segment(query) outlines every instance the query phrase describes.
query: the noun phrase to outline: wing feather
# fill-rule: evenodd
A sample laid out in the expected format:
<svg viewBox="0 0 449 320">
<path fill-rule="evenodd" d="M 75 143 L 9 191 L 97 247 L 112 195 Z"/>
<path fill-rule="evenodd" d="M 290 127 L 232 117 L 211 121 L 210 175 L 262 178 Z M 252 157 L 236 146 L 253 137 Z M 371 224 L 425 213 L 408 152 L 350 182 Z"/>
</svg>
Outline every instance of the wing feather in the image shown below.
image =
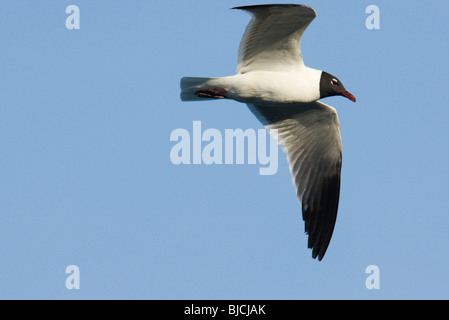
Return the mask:
<svg viewBox="0 0 449 320">
<path fill-rule="evenodd" d="M 239 50 L 239 56 L 237 70 L 240 74 L 255 70 L 274 70 L 278 71 L 285 70 L 291 70 L 292 66 L 296 67 L 303 65 L 300 43 L 303 33 L 316 16 L 316 12 L 312 8 L 302 5 L 286 4 L 288 5 L 262 5 L 238 7 L 232 8 L 247 11 L 252 15 L 252 19 L 248 25 L 242 38 Z"/>
<path fill-rule="evenodd" d="M 260 106 L 248 104 L 250 109 L 269 131 L 277 130 L 277 138 L 287 155 L 293 180 L 298 196 L 301 201 L 303 217 L 305 224 L 305 231 L 309 236 L 308 245 L 312 252 L 313 258 L 323 259 L 331 239 L 336 221 L 339 201 L 342 157 L 342 147 L 338 117 L 335 109 L 318 101 L 313 103 L 303 104 L 296 104 L 285 106 Z"/>
</svg>

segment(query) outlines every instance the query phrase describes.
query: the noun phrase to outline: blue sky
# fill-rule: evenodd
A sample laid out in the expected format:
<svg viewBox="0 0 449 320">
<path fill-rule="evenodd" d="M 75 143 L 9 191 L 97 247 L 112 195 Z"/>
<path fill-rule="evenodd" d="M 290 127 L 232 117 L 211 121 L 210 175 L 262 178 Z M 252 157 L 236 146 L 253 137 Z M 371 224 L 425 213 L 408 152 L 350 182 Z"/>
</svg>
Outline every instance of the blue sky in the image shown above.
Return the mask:
<svg viewBox="0 0 449 320">
<path fill-rule="evenodd" d="M 201 121 L 203 128 L 259 130 L 262 126 L 244 105 L 231 101 L 182 103 L 179 98 L 179 79 L 184 76 L 225 76 L 235 73 L 238 44 L 249 18 L 246 13 L 227 9 L 235 6 L 262 3 L 258 1 L 79 1 L 3 1 L 0 5 L 0 244 L 0 299 L 448 299 L 449 267 L 449 212 L 447 203 L 449 114 L 447 99 L 449 67 L 447 61 L 449 50 L 447 16 L 449 5 L 446 1 L 417 2 L 367 1 L 302 1 L 319 13 L 302 40 L 305 64 L 337 75 L 358 100 L 356 105 L 338 96 L 324 100 L 339 112 L 344 150 L 340 207 L 335 232 L 325 259 L 320 263 L 311 259 L 300 211 L 284 155 L 279 152 L 279 172 L 272 176 L 260 176 L 258 165 L 172 165 L 170 133 L 179 127 L 191 131 L 193 121 Z M 367 30 L 365 7 L 373 4 L 380 8 L 380 30 Z M 65 268 L 71 264 L 80 268 L 80 290 L 67 290 Z M 380 290 L 367 290 L 365 268 L 371 264 L 380 268 Z M 67 30 L 65 8 L 76 4 L 80 10 L 80 30 Z"/>
</svg>

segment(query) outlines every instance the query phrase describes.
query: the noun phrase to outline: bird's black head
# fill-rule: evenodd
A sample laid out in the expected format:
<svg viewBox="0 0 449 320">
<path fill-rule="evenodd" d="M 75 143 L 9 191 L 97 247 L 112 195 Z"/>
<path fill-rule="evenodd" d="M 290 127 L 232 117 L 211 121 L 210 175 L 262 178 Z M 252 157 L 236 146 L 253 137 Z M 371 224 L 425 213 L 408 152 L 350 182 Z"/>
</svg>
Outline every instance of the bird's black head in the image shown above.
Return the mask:
<svg viewBox="0 0 449 320">
<path fill-rule="evenodd" d="M 341 82 L 338 78 L 330 74 L 323 71 L 321 76 L 320 83 L 320 98 L 322 98 L 339 95 L 343 96 L 356 103 L 356 98 L 352 94 L 347 91 Z"/>
</svg>

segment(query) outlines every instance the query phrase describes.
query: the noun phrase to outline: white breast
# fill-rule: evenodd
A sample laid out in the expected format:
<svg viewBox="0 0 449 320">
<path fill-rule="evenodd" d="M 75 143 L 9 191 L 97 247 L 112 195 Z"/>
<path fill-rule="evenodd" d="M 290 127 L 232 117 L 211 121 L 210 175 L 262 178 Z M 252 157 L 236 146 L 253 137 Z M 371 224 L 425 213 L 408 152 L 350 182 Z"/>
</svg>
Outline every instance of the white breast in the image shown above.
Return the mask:
<svg viewBox="0 0 449 320">
<path fill-rule="evenodd" d="M 305 103 L 315 101 L 320 98 L 320 81 L 322 71 L 309 68 L 305 66 L 289 72 L 277 71 L 254 71 L 229 77 L 221 78 L 227 82 L 226 86 L 228 91 L 226 97 L 245 103 L 267 104 L 280 103 L 288 103 L 301 102 Z"/>
</svg>

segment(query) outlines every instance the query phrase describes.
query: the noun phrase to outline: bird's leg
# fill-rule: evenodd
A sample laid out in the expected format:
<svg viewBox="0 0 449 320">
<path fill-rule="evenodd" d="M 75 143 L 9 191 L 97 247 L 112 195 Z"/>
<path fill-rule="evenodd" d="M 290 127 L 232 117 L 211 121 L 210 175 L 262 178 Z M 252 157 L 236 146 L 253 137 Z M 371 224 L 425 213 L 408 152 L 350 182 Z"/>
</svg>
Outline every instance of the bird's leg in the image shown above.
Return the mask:
<svg viewBox="0 0 449 320">
<path fill-rule="evenodd" d="M 203 98 L 221 99 L 225 99 L 226 97 L 223 95 L 228 91 L 224 89 L 203 89 L 201 90 L 200 90 L 195 93 L 198 97 Z"/>
</svg>

